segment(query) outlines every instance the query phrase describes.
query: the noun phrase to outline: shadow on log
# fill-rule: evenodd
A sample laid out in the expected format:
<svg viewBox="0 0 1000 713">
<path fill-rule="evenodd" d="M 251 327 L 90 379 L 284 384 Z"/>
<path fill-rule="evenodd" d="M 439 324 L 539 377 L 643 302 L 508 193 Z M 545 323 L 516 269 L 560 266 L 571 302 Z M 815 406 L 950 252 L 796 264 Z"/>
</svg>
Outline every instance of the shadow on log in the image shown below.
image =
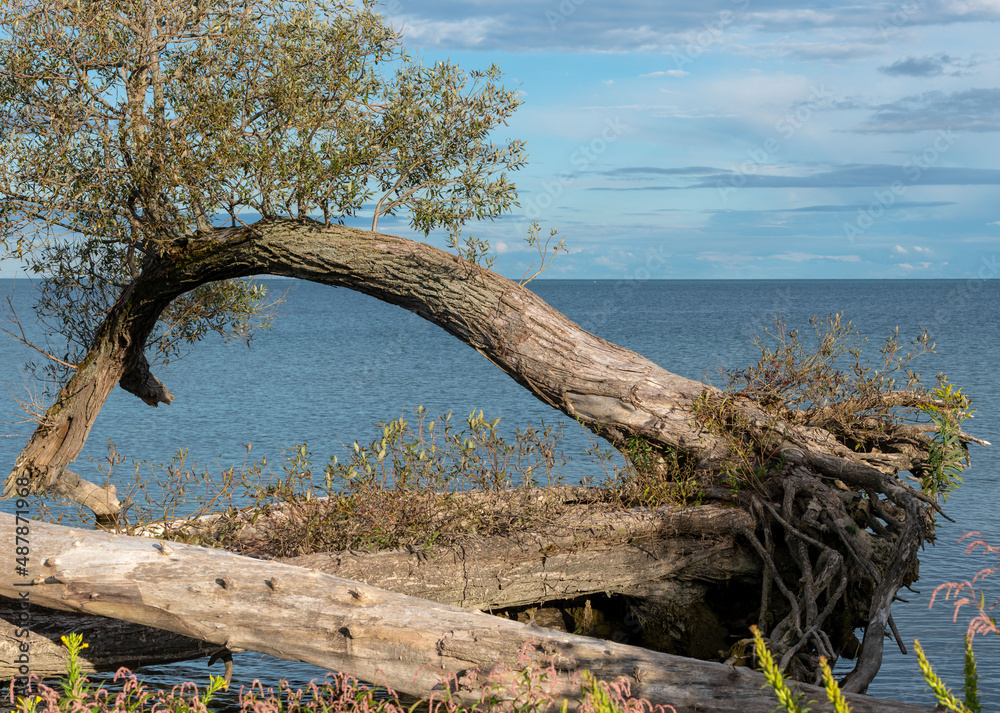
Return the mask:
<svg viewBox="0 0 1000 713">
<path fill-rule="evenodd" d="M 85 673 L 114 671 L 123 666 L 133 670 L 147 665 L 159 665 L 210 656 L 221 647 L 202 641 L 126 621 L 77 612 L 61 611 L 33 604 L 27 610 L 27 619 L 17 601 L 0 596 L 0 680 L 8 680 L 18 674 L 20 666 L 18 659 L 22 653 L 18 647 L 26 638 L 16 635 L 23 627 L 31 631 L 29 656 L 31 672 L 43 678 L 65 674 L 67 657 L 61 637 L 78 632 L 89 645 L 80 655 L 81 670 Z"/>
</svg>

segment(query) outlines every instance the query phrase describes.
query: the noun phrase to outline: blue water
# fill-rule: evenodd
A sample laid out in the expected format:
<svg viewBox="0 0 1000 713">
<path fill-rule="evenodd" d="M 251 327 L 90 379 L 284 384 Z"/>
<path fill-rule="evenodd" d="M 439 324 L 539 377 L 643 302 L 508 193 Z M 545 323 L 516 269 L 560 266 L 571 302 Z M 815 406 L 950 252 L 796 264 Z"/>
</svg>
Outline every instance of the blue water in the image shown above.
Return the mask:
<svg viewBox="0 0 1000 713">
<path fill-rule="evenodd" d="M 490 418 L 501 417 L 507 429 L 548 422 L 565 427 L 564 449 L 573 459 L 564 472 L 570 481 L 597 473 L 584 452 L 590 442 L 574 422 L 534 399 L 483 357 L 417 316 L 350 291 L 305 283 L 274 280 L 271 291 L 286 297 L 271 331 L 258 335 L 250 347 L 209 339 L 157 373 L 177 398 L 171 406 L 151 409 L 119 389 L 108 400 L 76 465 L 77 472 L 94 478 L 110 438 L 129 459 L 161 462 L 187 447 L 189 458 L 213 469 L 243 462 L 250 443 L 252 456 L 279 462 L 282 449 L 305 441 L 320 462 L 354 440 L 371 440 L 371 423 L 409 413 L 420 403 L 436 414 L 453 410 L 458 417 L 481 407 Z M 811 316 L 843 311 L 861 333 L 872 337 L 872 355 L 895 326 L 906 342 L 925 327 L 937 344 L 937 353 L 921 359 L 915 367 L 930 378 L 942 371 L 973 397 L 978 413 L 965 429 L 999 445 L 988 450 L 973 445 L 973 464 L 962 489 L 948 501 L 947 510 L 957 523 L 941 521 L 937 543 L 922 555 L 920 594 L 902 594 L 911 601 L 894 605 L 894 616 L 911 654 L 905 657 L 888 641 L 882 670 L 870 693 L 914 702 L 931 702 L 912 654 L 912 639 L 918 637 L 939 673 L 957 689 L 961 684 L 961 646 L 967 615 L 954 624 L 948 604 L 927 605 L 937 583 L 968 578 L 987 562 L 966 558 L 955 540 L 974 529 L 1000 545 L 1000 392 L 995 375 L 1000 339 L 1000 281 L 537 281 L 531 288 L 586 329 L 644 355 L 670 370 L 692 378 L 718 380 L 719 370 L 745 366 L 756 358 L 749 337 L 769 326 L 777 313 L 803 328 Z M 250 654 L 236 656 L 236 683 L 287 677 L 297 685 L 324 673 L 318 669 Z M 1000 706 L 1000 640 L 976 639 L 987 707 Z M 9 398 L 0 440 L 0 462 L 9 468 L 31 432 Z M 26 384 L 22 364 L 36 355 L 13 340 L 0 338 L 0 376 L 14 393 Z M 205 679 L 203 661 L 157 668 L 146 677 L 165 685 L 190 677 Z M 10 294 L 22 317 L 30 315 L 31 283 L 0 280 L 0 295 Z M 133 471 L 122 467 L 121 491 Z"/>
</svg>

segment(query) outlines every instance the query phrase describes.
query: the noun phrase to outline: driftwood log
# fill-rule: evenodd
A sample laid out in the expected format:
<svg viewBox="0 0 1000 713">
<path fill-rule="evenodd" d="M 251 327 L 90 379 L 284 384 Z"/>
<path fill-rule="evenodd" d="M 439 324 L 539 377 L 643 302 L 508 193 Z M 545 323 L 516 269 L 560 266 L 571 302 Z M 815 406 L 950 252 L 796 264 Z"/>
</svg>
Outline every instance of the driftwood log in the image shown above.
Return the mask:
<svg viewBox="0 0 1000 713">
<path fill-rule="evenodd" d="M 629 677 L 634 695 L 673 705 L 680 711 L 769 712 L 775 707 L 771 692 L 763 689 L 763 676 L 745 669 L 681 658 L 624 645 L 557 632 L 455 607 L 425 601 L 288 564 L 258 560 L 193 545 L 34 523 L 31 529 L 31 550 L 37 561 L 26 581 L 15 581 L 9 576 L 0 581 L 0 595 L 16 599 L 25 591 L 33 605 L 106 616 L 173 632 L 232 650 L 254 650 L 290 660 L 303 661 L 334 670 L 344 670 L 412 695 L 427 696 L 439 682 L 441 672 L 457 674 L 460 688 L 472 668 L 515 665 L 523 651 L 533 658 L 551 657 L 559 670 L 570 673 L 586 669 L 603 678 Z M 929 708 L 850 695 L 851 706 L 858 713 L 879 711 L 926 712 Z M 0 533 L 13 538 L 14 517 L 0 514 Z M 820 688 L 802 686 L 807 695 L 823 700 Z M 568 683 L 563 695 L 575 692 Z"/>
<path fill-rule="evenodd" d="M 663 652 L 711 660 L 741 660 L 749 622 L 758 620 L 756 608 L 764 569 L 755 552 L 736 534 L 753 524 L 751 517 L 740 508 L 719 505 L 621 508 L 608 503 L 606 488 L 562 487 L 514 490 L 514 509 L 531 500 L 544 501 L 548 510 L 543 522 L 503 535 L 460 537 L 455 541 L 372 551 L 318 552 L 279 560 L 416 597 L 525 620 L 534 620 L 543 625 L 643 646 Z M 190 541 L 213 542 L 213 533 L 223 529 L 225 538 L 212 544 L 232 551 L 267 556 L 270 540 L 287 537 L 289 511 L 279 507 L 266 516 L 249 511 L 198 523 L 178 523 L 174 532 Z M 504 509 L 512 506 L 506 493 L 458 493 L 454 497 L 479 501 L 465 504 L 482 516 L 486 502 Z M 296 505 L 310 510 L 325 507 L 323 498 Z M 731 658 L 730 648 L 741 652 Z"/>
</svg>

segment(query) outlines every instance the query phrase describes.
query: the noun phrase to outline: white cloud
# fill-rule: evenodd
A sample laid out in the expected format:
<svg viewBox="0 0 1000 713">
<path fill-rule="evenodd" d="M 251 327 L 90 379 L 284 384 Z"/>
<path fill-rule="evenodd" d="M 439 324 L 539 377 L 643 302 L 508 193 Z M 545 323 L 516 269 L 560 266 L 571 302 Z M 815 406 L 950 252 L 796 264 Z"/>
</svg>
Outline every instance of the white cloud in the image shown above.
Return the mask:
<svg viewBox="0 0 1000 713">
<path fill-rule="evenodd" d="M 614 270 L 623 270 L 627 265 L 623 262 L 606 255 L 598 257 L 593 260 L 594 263 Z"/>
<path fill-rule="evenodd" d="M 678 69 L 672 69 L 674 70 L 660 71 L 656 71 L 649 73 L 639 75 L 640 78 L 644 78 L 673 77 L 680 77 L 689 76 L 690 72 Z"/>
<path fill-rule="evenodd" d="M 909 250 L 897 244 L 894 248 L 894 252 L 901 254 L 905 254 L 909 252 Z"/>
<path fill-rule="evenodd" d="M 745 44 L 733 44 L 730 48 L 733 53 L 747 55 L 760 59 L 768 59 L 789 57 L 809 61 L 854 61 L 883 54 L 885 50 L 885 41 L 876 36 L 868 40 L 846 41 L 841 37 L 815 41 L 793 41 L 786 38 L 779 41 L 762 41 Z"/>
<path fill-rule="evenodd" d="M 740 254 L 735 254 L 712 251 L 705 251 L 694 256 L 697 260 L 710 262 L 720 266 L 731 267 L 741 266 L 753 262 L 761 260 L 760 256 Z"/>
<path fill-rule="evenodd" d="M 923 253 L 927 254 L 932 252 L 931 249 L 923 247 L 917 246 L 913 246 L 913 250 L 918 253 Z"/>
<path fill-rule="evenodd" d="M 815 260 L 819 259 L 846 262 L 860 262 L 861 259 L 859 255 L 828 255 L 810 254 L 799 252 L 787 252 L 789 253 L 776 254 L 771 256 L 772 258 L 785 261 L 800 262 Z"/>
<path fill-rule="evenodd" d="M 609 86 L 614 84 L 614 80 L 612 79 L 606 79 L 608 80 L 603 80 L 603 84 L 608 85 L 610 85 Z"/>
<path fill-rule="evenodd" d="M 749 17 L 754 24 L 772 31 L 776 30 L 801 29 L 805 27 L 820 27 L 835 24 L 838 19 L 837 15 L 832 12 L 803 8 L 783 9 L 750 13 Z"/>
<path fill-rule="evenodd" d="M 460 44 L 466 46 L 475 46 L 486 40 L 499 22 L 491 17 L 472 17 L 457 21 L 447 20 L 438 21 L 410 16 L 395 17 L 392 23 L 397 29 L 401 29 L 407 41 L 424 46 Z"/>
<path fill-rule="evenodd" d="M 987 225 L 996 226 L 1000 226 L 1000 221 L 992 221 L 994 222 L 987 223 Z"/>
<path fill-rule="evenodd" d="M 983 16 L 981 15 L 994 16 L 1000 15 L 1000 1 L 996 0 L 951 0 L 953 1 L 944 3 L 944 9 L 950 14 L 960 17 L 970 15 Z"/>
</svg>

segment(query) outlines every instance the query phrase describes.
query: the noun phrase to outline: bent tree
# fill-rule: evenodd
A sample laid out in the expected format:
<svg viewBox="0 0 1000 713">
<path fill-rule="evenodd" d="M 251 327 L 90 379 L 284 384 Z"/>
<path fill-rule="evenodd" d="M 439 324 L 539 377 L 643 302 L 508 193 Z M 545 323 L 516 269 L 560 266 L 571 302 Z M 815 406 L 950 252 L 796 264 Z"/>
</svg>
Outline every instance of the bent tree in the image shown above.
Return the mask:
<svg viewBox="0 0 1000 713">
<path fill-rule="evenodd" d="M 448 62 L 425 66 L 412 60 L 369 2 L 165 0 L 117 3 L 2 0 L 0 63 L 2 237 L 6 255 L 20 258 L 41 280 L 37 315 L 66 346 L 47 369 L 59 389 L 7 479 L 7 495 L 17 482 L 70 497 L 108 519 L 120 508 L 112 488 L 90 483 L 69 470 L 107 397 L 116 384 L 153 406 L 173 399 L 150 368 L 211 331 L 244 340 L 266 315 L 266 297 L 252 276 L 281 275 L 359 290 L 422 315 L 484 355 L 524 388 L 609 441 L 651 482 L 697 481 L 702 498 L 732 506 L 731 530 L 762 563 L 757 623 L 786 667 L 800 679 L 814 678 L 820 656 L 858 658 L 844 688 L 862 693 L 879 669 L 884 638 L 894 627 L 889 609 L 898 589 L 916 579 L 917 549 L 932 536 L 933 515 L 970 438 L 959 429 L 968 401 L 944 386 L 932 394 L 902 370 L 910 356 L 890 340 L 876 369 L 866 366 L 844 325 L 833 321 L 813 356 L 803 354 L 797 335 L 778 332 L 778 345 L 762 345 L 762 362 L 721 390 L 679 376 L 581 329 L 522 286 L 467 260 L 482 244 L 461 244 L 459 229 L 467 220 L 497 217 L 517 204 L 508 174 L 525 161 L 522 142 L 494 143 L 489 136 L 518 106 L 516 92 L 501 87 L 497 68 L 467 73 Z M 448 230 L 455 255 L 419 242 L 376 232 L 380 216 L 406 214 L 415 231 Z M 371 230 L 344 227 L 341 219 L 371 211 Z M 852 635 L 856 627 L 866 630 L 860 646 Z"/>
</svg>

